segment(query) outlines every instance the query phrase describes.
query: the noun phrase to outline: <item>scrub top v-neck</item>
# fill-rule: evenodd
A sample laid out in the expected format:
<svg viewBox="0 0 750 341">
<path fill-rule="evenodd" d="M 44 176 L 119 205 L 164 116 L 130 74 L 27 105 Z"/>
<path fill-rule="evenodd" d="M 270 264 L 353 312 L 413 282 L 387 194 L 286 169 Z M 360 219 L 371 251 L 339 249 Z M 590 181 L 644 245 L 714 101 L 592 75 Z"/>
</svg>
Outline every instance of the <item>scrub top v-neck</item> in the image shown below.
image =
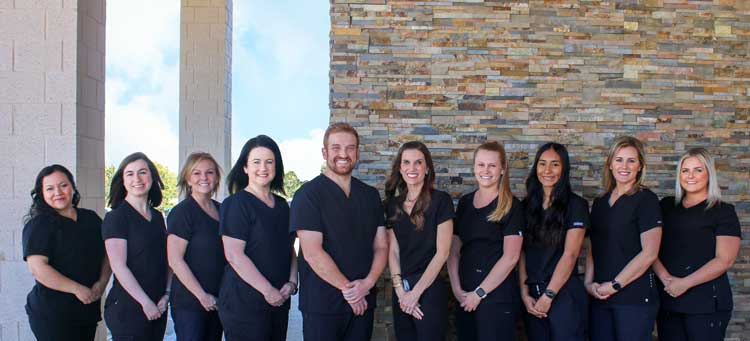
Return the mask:
<svg viewBox="0 0 750 341">
<path fill-rule="evenodd" d="M 489 204 L 483 207 L 477 208 L 473 204 L 476 191 L 463 196 L 459 201 L 455 221 L 454 234 L 458 236 L 462 243 L 459 267 L 459 274 L 462 289 L 466 291 L 472 291 L 480 285 L 503 254 L 504 238 L 508 236 L 522 236 L 526 223 L 524 214 L 520 201 L 513 196 L 510 211 L 498 222 L 489 221 L 488 217 L 497 207 L 498 199 L 496 198 Z M 517 272 L 514 268 L 508 275 L 504 281 L 482 301 L 488 302 L 503 303 L 517 302 L 519 294 Z"/>
<path fill-rule="evenodd" d="M 95 212 L 77 207 L 77 219 L 73 220 L 59 215 L 40 214 L 27 222 L 23 231 L 23 254 L 24 260 L 33 255 L 40 255 L 48 258 L 48 264 L 59 273 L 84 286 L 91 287 L 99 278 L 105 250 L 101 234 L 101 220 Z M 99 301 L 85 305 L 78 300 L 75 295 L 51 289 L 37 281 L 28 295 L 26 309 L 29 315 L 53 321 L 62 321 L 73 324 L 95 324 L 101 320 Z"/>
<path fill-rule="evenodd" d="M 331 257 L 339 269 L 347 279 L 352 280 L 365 278 L 369 273 L 374 256 L 373 243 L 378 227 L 385 226 L 383 209 L 379 194 L 376 189 L 353 177 L 351 179 L 349 196 L 332 180 L 321 174 L 301 187 L 295 194 L 291 206 L 290 231 L 305 230 L 319 232 L 323 234 L 323 248 Z M 334 314 L 347 314 L 353 312 L 339 290 L 322 279 L 316 274 L 306 261 L 303 253 L 300 249 L 299 263 L 300 279 L 300 310 L 307 313 Z M 376 306 L 376 290 L 372 290 L 367 297 L 369 309 Z"/>
<path fill-rule="evenodd" d="M 579 196 L 571 193 L 565 212 L 564 224 L 563 229 L 566 230 L 557 246 L 548 246 L 537 243 L 525 243 L 524 248 L 524 252 L 527 274 L 528 275 L 526 284 L 548 284 L 561 257 L 564 251 L 565 240 L 567 231 L 578 228 L 581 229 L 588 229 L 590 225 L 588 202 Z M 574 267 L 571 276 L 578 276 L 577 267 Z M 547 210 L 542 212 L 546 214 Z"/>
<path fill-rule="evenodd" d="M 438 225 L 452 219 L 454 215 L 453 203 L 450 195 L 443 191 L 432 190 L 430 206 L 424 212 L 424 221 L 422 229 L 418 230 L 404 211 L 397 213 L 398 206 L 403 207 L 403 200 L 392 200 L 386 210 L 389 221 L 387 228 L 393 229 L 399 248 L 401 275 L 404 278 L 423 273 L 437 252 L 437 239 Z"/>
<path fill-rule="evenodd" d="M 114 238 L 127 240 L 127 257 L 126 264 L 141 287 L 153 302 L 157 303 L 166 290 L 167 263 L 166 246 L 166 228 L 164 219 L 161 213 L 150 206 L 151 220 L 149 221 L 127 202 L 123 200 L 121 204 L 106 215 L 102 225 L 102 235 L 104 240 Z M 114 283 L 107 298 L 106 307 L 115 302 L 122 302 L 137 311 L 141 311 L 139 303 L 126 292 L 115 275 Z"/>
<path fill-rule="evenodd" d="M 188 196 L 171 210 L 167 218 L 167 232 L 185 240 L 188 242 L 183 258 L 204 291 L 218 298 L 220 284 L 226 262 L 219 227 L 219 221 L 207 214 L 192 196 Z M 196 311 L 204 311 L 203 307 L 197 298 L 184 286 L 176 276 L 172 279 L 172 286 L 170 302 L 173 309 L 186 309 Z M 211 200 L 218 213 L 220 206 L 218 202 Z"/>
<path fill-rule="evenodd" d="M 714 258 L 716 254 L 716 236 L 731 236 L 741 238 L 741 227 L 733 205 L 721 202 L 708 209 L 706 200 L 689 208 L 685 208 L 682 203 L 675 205 L 675 197 L 666 197 L 661 202 L 661 206 L 664 217 L 664 225 L 659 259 L 671 275 L 678 277 L 685 277 L 696 271 Z M 662 294 L 661 309 L 668 311 L 696 314 L 706 314 L 722 311 L 729 311 L 733 310 L 732 293 L 727 274 L 724 273 L 717 278 L 689 289 L 683 294 L 676 298 Z"/>
<path fill-rule="evenodd" d="M 245 247 L 244 252 L 260 272 L 276 289 L 280 289 L 289 280 L 293 242 L 293 236 L 289 232 L 289 207 L 285 199 L 274 194 L 274 206 L 270 207 L 249 192 L 242 190 L 226 198 L 221 205 L 221 211 L 220 230 L 222 235 L 245 241 Z M 279 308 L 273 307 L 266 302 L 263 295 L 240 277 L 231 266 L 227 266 L 221 291 L 220 303 L 220 309 L 224 309 L 223 314 L 240 316 L 245 310 L 268 310 L 289 309 L 289 299 Z"/>
<path fill-rule="evenodd" d="M 654 228 L 662 226 L 661 212 L 658 198 L 650 189 L 642 189 L 630 195 L 622 195 L 611 207 L 609 201 L 611 192 L 595 200 L 592 207 L 590 236 L 594 266 L 594 281 L 598 283 L 611 282 L 628 263 L 642 250 L 640 238 L 641 234 Z M 594 304 L 657 304 L 659 295 L 657 290 L 653 271 L 649 268 L 646 272 L 606 300 L 594 300 Z"/>
</svg>

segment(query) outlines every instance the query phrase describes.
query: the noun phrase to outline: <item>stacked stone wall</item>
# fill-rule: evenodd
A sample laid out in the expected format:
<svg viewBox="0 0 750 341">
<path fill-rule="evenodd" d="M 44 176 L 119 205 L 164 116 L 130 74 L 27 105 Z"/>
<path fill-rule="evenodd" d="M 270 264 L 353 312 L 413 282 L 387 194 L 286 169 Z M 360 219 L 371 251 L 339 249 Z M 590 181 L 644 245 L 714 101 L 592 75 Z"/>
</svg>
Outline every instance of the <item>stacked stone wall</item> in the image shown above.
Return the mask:
<svg viewBox="0 0 750 341">
<path fill-rule="evenodd" d="M 438 171 L 438 188 L 449 191 L 455 198 L 475 187 L 471 166 L 472 149 L 487 139 L 503 142 L 510 155 L 512 189 L 517 196 L 524 196 L 524 181 L 538 145 L 555 140 L 568 146 L 572 159 L 572 181 L 575 190 L 590 201 L 601 192 L 600 179 L 606 151 L 615 136 L 634 135 L 647 144 L 647 184 L 662 197 L 673 192 L 676 160 L 689 147 L 704 146 L 717 156 L 719 179 L 725 200 L 734 203 L 742 224 L 743 240 L 739 258 L 730 272 L 736 307 L 727 336 L 732 340 L 750 340 L 750 125 L 750 2 L 743 0 L 688 1 L 682 0 L 578 1 L 429 1 L 331 0 L 330 121 L 347 121 L 358 127 L 363 143 L 358 176 L 381 189 L 397 146 L 408 140 L 421 140 L 431 147 Z M 378 315 L 376 339 L 390 338 L 390 289 L 382 291 Z"/>
</svg>

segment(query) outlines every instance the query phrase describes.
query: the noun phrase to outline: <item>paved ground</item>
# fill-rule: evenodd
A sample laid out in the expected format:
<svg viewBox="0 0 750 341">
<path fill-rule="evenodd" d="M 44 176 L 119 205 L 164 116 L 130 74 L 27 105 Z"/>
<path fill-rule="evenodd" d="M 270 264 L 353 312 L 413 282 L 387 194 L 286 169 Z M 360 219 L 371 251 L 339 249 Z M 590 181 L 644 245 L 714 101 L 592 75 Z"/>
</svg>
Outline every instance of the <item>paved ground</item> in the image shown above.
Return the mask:
<svg viewBox="0 0 750 341">
<path fill-rule="evenodd" d="M 287 336 L 287 341 L 298 341 L 302 340 L 302 317 L 300 312 L 298 309 L 298 295 L 294 295 L 292 299 L 291 307 L 289 317 L 289 322 Z M 176 341 L 176 336 L 175 336 L 171 319 L 168 322 L 167 331 L 164 340 L 167 341 Z"/>
</svg>

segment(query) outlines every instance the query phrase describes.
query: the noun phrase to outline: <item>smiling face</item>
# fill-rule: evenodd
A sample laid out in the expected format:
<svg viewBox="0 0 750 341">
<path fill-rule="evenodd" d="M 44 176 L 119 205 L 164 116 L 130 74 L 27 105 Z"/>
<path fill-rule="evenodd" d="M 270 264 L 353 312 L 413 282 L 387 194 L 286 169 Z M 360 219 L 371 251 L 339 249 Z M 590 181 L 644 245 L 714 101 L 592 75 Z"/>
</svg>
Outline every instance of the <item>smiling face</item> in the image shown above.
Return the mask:
<svg viewBox="0 0 750 341">
<path fill-rule="evenodd" d="M 216 167 L 212 161 L 205 159 L 197 163 L 191 172 L 187 181 L 192 193 L 195 193 L 203 195 L 211 195 L 216 187 L 219 180 Z"/>
<path fill-rule="evenodd" d="M 263 187 L 270 187 L 271 182 L 275 178 L 276 162 L 274 154 L 270 149 L 263 147 L 256 147 L 251 150 L 248 155 L 248 161 L 244 168 L 245 173 L 248 175 L 248 184 Z"/>
<path fill-rule="evenodd" d="M 346 132 L 337 132 L 329 135 L 327 142 L 327 146 L 324 146 L 322 153 L 325 160 L 327 169 L 328 169 L 339 175 L 350 175 L 358 159 L 358 152 L 357 139 L 353 134 Z"/>
<path fill-rule="evenodd" d="M 58 170 L 42 178 L 42 190 L 44 201 L 51 207 L 57 211 L 63 211 L 72 207 L 73 191 L 73 187 L 66 175 Z"/>
<path fill-rule="evenodd" d="M 707 167 L 696 157 L 687 157 L 682 163 L 680 170 L 680 175 L 679 177 L 680 185 L 685 192 L 689 194 L 708 194 L 709 173 Z"/>
<path fill-rule="evenodd" d="M 642 168 L 639 158 L 637 149 L 631 146 L 627 146 L 619 149 L 615 154 L 609 166 L 610 169 L 615 180 L 618 185 L 626 185 L 634 183 L 636 181 L 638 173 Z"/>
<path fill-rule="evenodd" d="M 537 166 L 536 174 L 539 181 L 545 190 L 546 191 L 551 190 L 559 180 L 563 171 L 563 166 L 562 161 L 559 155 L 555 150 L 550 148 L 543 152 L 540 156 L 536 166 Z"/>
<path fill-rule="evenodd" d="M 480 188 L 485 188 L 496 189 L 504 173 L 500 158 L 500 153 L 494 151 L 479 149 L 476 153 L 474 160 L 474 174 Z"/>
<path fill-rule="evenodd" d="M 153 183 L 152 176 L 147 164 L 144 160 L 139 159 L 126 165 L 123 171 L 123 184 L 128 196 L 147 197 Z"/>
<path fill-rule="evenodd" d="M 424 183 L 427 170 L 427 165 L 425 155 L 420 151 L 416 149 L 408 149 L 403 151 L 400 166 L 400 173 L 402 178 L 407 185 L 418 185 Z"/>
</svg>

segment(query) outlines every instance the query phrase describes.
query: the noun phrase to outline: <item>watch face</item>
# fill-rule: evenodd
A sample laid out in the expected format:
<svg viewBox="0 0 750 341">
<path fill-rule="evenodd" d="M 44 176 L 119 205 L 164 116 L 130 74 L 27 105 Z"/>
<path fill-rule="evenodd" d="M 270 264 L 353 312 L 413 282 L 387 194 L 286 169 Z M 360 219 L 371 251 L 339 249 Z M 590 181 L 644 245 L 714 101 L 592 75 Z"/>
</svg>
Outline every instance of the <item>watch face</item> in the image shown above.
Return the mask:
<svg viewBox="0 0 750 341">
<path fill-rule="evenodd" d="M 475 292 L 480 298 L 484 298 L 486 296 L 486 292 L 481 288 L 477 288 L 475 291 Z"/>
</svg>

